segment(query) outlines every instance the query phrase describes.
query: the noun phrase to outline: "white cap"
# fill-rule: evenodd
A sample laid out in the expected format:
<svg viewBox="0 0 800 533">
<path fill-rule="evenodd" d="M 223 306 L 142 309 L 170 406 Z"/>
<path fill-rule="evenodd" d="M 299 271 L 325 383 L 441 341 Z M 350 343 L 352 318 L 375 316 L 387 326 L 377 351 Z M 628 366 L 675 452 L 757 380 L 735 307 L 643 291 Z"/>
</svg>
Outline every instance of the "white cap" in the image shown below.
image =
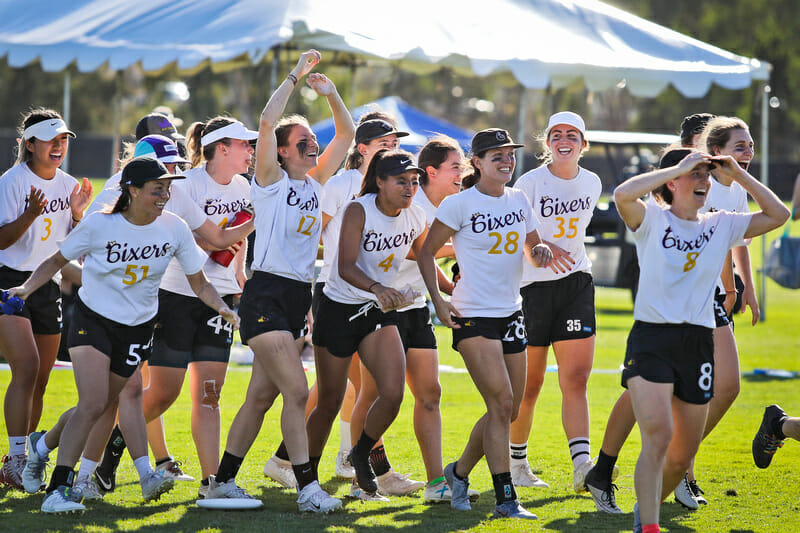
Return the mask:
<svg viewBox="0 0 800 533">
<path fill-rule="evenodd" d="M 242 122 L 238 121 L 231 122 L 232 123 L 201 136 L 201 146 L 204 147 L 222 139 L 227 138 L 242 140 L 254 140 L 258 138 L 258 132 L 246 128 Z"/>
<path fill-rule="evenodd" d="M 550 130 L 556 125 L 563 124 L 571 126 L 580 131 L 584 138 L 586 137 L 586 130 L 584 121 L 581 116 L 573 112 L 567 111 L 563 111 L 554 114 L 550 117 L 547 128 L 545 131 L 545 137 L 549 137 Z"/>
<path fill-rule="evenodd" d="M 68 129 L 67 125 L 61 118 L 56 119 L 48 119 L 37 123 L 25 129 L 23 133 L 23 139 L 28 140 L 34 137 L 42 141 L 49 141 L 62 133 L 66 133 L 72 137 L 76 137 L 75 133 Z"/>
</svg>

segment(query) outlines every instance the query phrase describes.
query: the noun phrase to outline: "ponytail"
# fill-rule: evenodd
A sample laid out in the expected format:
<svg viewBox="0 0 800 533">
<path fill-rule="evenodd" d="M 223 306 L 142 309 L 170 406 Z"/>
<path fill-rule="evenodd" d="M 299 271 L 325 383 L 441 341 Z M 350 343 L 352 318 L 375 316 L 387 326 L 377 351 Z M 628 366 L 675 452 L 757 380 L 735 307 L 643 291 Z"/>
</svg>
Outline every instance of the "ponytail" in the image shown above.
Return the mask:
<svg viewBox="0 0 800 533">
<path fill-rule="evenodd" d="M 216 151 L 216 148 L 220 143 L 230 147 L 232 141 L 228 138 L 224 138 L 203 147 L 201 143 L 202 136 L 228 125 L 234 122 L 231 118 L 220 116 L 210 119 L 207 123 L 199 122 L 192 123 L 187 131 L 186 140 L 187 154 L 191 163 L 191 167 L 195 168 L 201 165 L 204 160 L 208 161 L 212 160 Z"/>
<path fill-rule="evenodd" d="M 119 197 L 110 212 L 110 214 L 118 213 L 126 211 L 130 206 L 132 199 L 129 188 L 132 185 L 120 185 L 121 193 Z"/>
<path fill-rule="evenodd" d="M 377 167 L 378 163 L 384 156 L 389 155 L 394 152 L 384 149 L 375 153 L 372 158 L 365 174 L 359 196 L 363 196 L 370 193 L 378 194 L 379 190 L 377 184 L 377 180 L 379 176 L 377 174 Z M 385 179 L 385 177 L 380 177 L 381 179 Z"/>
</svg>

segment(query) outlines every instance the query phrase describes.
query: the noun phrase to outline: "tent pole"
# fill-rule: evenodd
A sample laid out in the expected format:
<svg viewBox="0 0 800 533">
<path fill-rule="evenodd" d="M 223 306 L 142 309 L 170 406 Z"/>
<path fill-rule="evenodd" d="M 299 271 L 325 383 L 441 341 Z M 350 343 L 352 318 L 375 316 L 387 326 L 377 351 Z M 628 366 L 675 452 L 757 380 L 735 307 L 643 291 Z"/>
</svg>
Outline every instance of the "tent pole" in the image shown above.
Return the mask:
<svg viewBox="0 0 800 533">
<path fill-rule="evenodd" d="M 516 142 L 524 145 L 527 137 L 526 130 L 527 100 L 527 88 L 523 85 L 521 88 L 518 117 L 518 137 Z M 525 163 L 525 150 L 523 147 L 522 156 L 515 167 L 514 176 L 515 181 L 520 177 L 524 170 L 523 167 Z"/>
<path fill-rule="evenodd" d="M 71 75 L 68 67 L 66 67 L 63 88 L 63 93 L 62 116 L 65 122 L 69 125 L 71 121 L 70 120 L 71 110 L 70 112 L 71 96 Z M 62 164 L 61 169 L 65 172 L 69 173 L 69 151 L 67 151 Z"/>
<path fill-rule="evenodd" d="M 761 181 L 765 187 L 769 187 L 769 102 L 771 90 L 768 79 L 762 87 L 761 134 L 761 158 L 760 165 Z M 759 300 L 760 316 L 760 321 L 765 321 L 766 317 L 766 284 L 765 265 L 767 244 L 766 235 L 761 235 L 761 283 Z"/>
<path fill-rule="evenodd" d="M 280 59 L 279 56 L 280 50 L 280 46 L 273 47 L 273 54 L 270 75 L 270 92 L 268 98 L 277 88 L 277 79 Z"/>
<path fill-rule="evenodd" d="M 110 176 L 116 173 L 119 153 L 120 139 L 121 103 L 121 72 L 115 73 L 115 87 L 112 108 L 113 113 L 112 120 L 112 126 L 113 130 L 111 156 L 110 163 Z"/>
<path fill-rule="evenodd" d="M 356 91 L 356 82 L 357 66 L 354 59 L 350 66 L 351 79 L 351 83 L 349 99 L 349 108 L 351 112 L 355 107 L 356 97 L 355 99 Z"/>
</svg>

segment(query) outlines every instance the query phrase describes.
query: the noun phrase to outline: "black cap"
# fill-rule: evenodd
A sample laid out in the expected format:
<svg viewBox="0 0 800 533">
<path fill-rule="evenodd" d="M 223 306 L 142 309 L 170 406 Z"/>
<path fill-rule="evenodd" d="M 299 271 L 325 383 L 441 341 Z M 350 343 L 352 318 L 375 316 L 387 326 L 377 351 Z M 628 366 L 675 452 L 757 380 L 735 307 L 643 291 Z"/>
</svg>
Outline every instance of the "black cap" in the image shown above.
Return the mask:
<svg viewBox="0 0 800 533">
<path fill-rule="evenodd" d="M 376 173 L 380 176 L 395 176 L 411 170 L 416 171 L 421 175 L 425 172 L 420 168 L 415 166 L 414 162 L 410 155 L 403 153 L 396 153 L 382 158 L 377 162 Z"/>
<path fill-rule="evenodd" d="M 481 154 L 491 149 L 506 147 L 518 148 L 525 146 L 521 144 L 515 144 L 506 130 L 495 128 L 491 128 L 480 131 L 476 133 L 472 140 L 472 152 L 475 156 Z"/>
<path fill-rule="evenodd" d="M 366 144 L 372 140 L 394 134 L 398 137 L 404 137 L 410 134 L 407 132 L 397 131 L 389 122 L 379 119 L 373 119 L 364 122 L 357 127 L 355 135 L 355 141 L 356 145 L 361 144 Z"/>
<path fill-rule="evenodd" d="M 123 169 L 120 184 L 123 185 L 131 185 L 137 187 L 142 187 L 146 182 L 151 181 L 165 179 L 185 179 L 184 176 L 170 174 L 164 164 L 151 156 L 139 156 L 128 162 Z"/>
<path fill-rule="evenodd" d="M 681 138 L 688 138 L 702 132 L 706 125 L 715 115 L 707 113 L 697 113 L 685 117 L 682 122 L 681 127 Z"/>
<path fill-rule="evenodd" d="M 166 115 L 159 113 L 150 113 L 142 118 L 137 125 L 135 133 L 137 141 L 148 135 L 155 134 L 167 137 L 175 141 L 185 139 L 185 137 L 177 132 L 176 128 Z"/>
</svg>

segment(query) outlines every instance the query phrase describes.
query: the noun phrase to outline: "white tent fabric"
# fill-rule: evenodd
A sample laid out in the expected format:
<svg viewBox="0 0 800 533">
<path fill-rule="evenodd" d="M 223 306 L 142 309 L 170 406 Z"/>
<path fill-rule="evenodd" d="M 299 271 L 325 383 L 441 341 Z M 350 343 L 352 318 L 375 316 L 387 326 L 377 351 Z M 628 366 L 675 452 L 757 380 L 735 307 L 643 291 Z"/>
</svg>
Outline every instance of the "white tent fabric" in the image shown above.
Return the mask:
<svg viewBox="0 0 800 533">
<path fill-rule="evenodd" d="M 603 90 L 623 82 L 636 96 L 655 96 L 670 84 L 687 97 L 701 97 L 714 83 L 729 89 L 740 89 L 769 77 L 769 63 L 734 55 L 594 0 L 496 0 L 482 5 L 456 0 L 409 0 L 391 7 L 361 0 L 62 0 L 0 0 L 0 55 L 17 68 L 39 59 L 45 71 L 59 71 L 74 62 L 80 71 L 92 71 L 104 64 L 117 71 L 139 61 L 145 70 L 157 70 L 175 62 L 181 70 L 195 68 L 207 62 L 222 63 L 238 59 L 259 62 L 274 46 L 288 44 L 298 48 L 312 47 L 399 62 L 406 68 L 422 69 L 441 64 L 482 76 L 508 71 L 527 88 L 563 87 L 581 78 L 590 90 Z"/>
</svg>

